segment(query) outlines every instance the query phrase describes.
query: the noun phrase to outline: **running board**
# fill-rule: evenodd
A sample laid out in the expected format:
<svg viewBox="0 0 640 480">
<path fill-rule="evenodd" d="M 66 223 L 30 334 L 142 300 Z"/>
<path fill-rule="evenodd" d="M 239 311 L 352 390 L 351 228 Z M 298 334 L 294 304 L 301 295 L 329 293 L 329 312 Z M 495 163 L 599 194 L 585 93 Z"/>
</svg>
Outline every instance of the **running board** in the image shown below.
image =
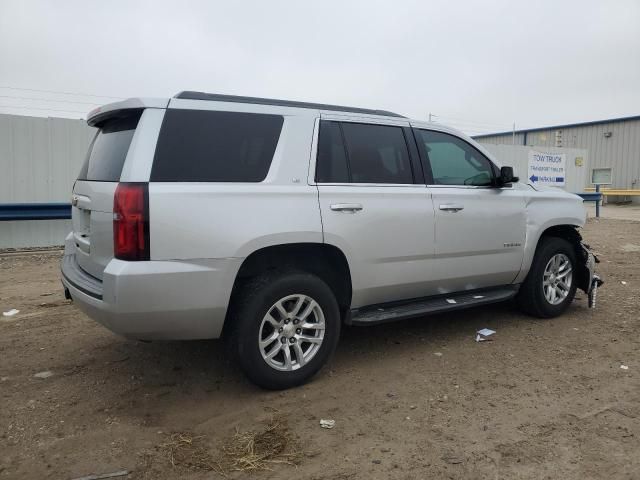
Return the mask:
<svg viewBox="0 0 640 480">
<path fill-rule="evenodd" d="M 456 310 L 505 301 L 515 296 L 520 285 L 509 285 L 496 288 L 429 297 L 416 299 L 401 303 L 386 304 L 358 309 L 352 309 L 349 324 L 361 326 L 388 322 Z"/>
</svg>

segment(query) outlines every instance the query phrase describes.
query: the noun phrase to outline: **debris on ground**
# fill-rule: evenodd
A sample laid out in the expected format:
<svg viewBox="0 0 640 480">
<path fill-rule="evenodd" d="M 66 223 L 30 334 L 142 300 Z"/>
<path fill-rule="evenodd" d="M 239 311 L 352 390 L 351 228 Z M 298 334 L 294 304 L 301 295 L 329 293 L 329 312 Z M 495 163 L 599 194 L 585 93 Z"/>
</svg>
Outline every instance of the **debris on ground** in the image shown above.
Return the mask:
<svg viewBox="0 0 640 480">
<path fill-rule="evenodd" d="M 460 457 L 456 455 L 446 455 L 441 458 L 447 463 L 450 464 L 454 464 L 454 465 L 463 463 L 463 459 Z"/>
<path fill-rule="evenodd" d="M 171 434 L 168 441 L 156 447 L 154 457 L 159 454 L 161 458 L 170 463 L 173 468 L 195 471 L 213 471 L 225 477 L 231 472 L 271 471 L 278 465 L 297 465 L 304 454 L 296 446 L 298 442 L 290 431 L 284 419 L 271 418 L 266 424 L 264 428 L 258 431 L 236 431 L 232 438 L 222 446 L 222 454 L 215 455 L 205 435 L 197 435 L 190 432 L 180 432 Z"/>
<path fill-rule="evenodd" d="M 443 355 L 441 352 L 434 352 L 434 355 L 440 357 Z"/>
<path fill-rule="evenodd" d="M 335 420 L 329 419 L 321 419 L 320 422 L 320 426 L 323 428 L 330 429 L 334 427 L 335 425 Z"/>
<path fill-rule="evenodd" d="M 8 317 L 10 317 L 16 315 L 20 310 L 13 308 L 15 309 L 8 310 L 10 311 L 3 312 L 3 316 Z"/>
<path fill-rule="evenodd" d="M 81 477 L 74 478 L 73 480 L 99 480 L 120 477 L 128 475 L 131 473 L 127 470 L 122 470 L 114 472 L 103 474 L 93 474 Z"/>
<path fill-rule="evenodd" d="M 625 365 L 620 365 L 620 369 L 627 370 L 629 369 L 629 366 Z"/>
<path fill-rule="evenodd" d="M 627 282 L 625 281 L 621 281 L 622 286 L 623 285 L 627 285 Z"/>
<path fill-rule="evenodd" d="M 253 431 L 243 432 L 237 431 L 230 443 L 223 447 L 224 457 L 219 463 L 223 472 L 228 471 L 239 471 L 244 472 L 262 470 L 272 470 L 275 465 L 287 465 L 296 466 L 302 458 L 302 452 L 296 447 L 297 441 L 289 429 L 284 419 L 272 418 L 263 430 L 258 432 Z"/>
<path fill-rule="evenodd" d="M 35 378 L 44 379 L 49 378 L 55 374 L 51 371 L 43 371 L 35 374 L 34 375 Z"/>
<path fill-rule="evenodd" d="M 179 432 L 171 434 L 169 440 L 157 447 L 161 454 L 167 458 L 172 467 L 180 467 L 191 470 L 218 471 L 219 467 L 205 441 L 206 437 L 203 435 L 197 436 L 189 432 Z"/>
<path fill-rule="evenodd" d="M 490 340 L 491 339 L 487 338 L 496 333 L 495 331 L 487 328 L 483 328 L 483 329 L 477 331 L 476 342 L 481 342 Z"/>
</svg>

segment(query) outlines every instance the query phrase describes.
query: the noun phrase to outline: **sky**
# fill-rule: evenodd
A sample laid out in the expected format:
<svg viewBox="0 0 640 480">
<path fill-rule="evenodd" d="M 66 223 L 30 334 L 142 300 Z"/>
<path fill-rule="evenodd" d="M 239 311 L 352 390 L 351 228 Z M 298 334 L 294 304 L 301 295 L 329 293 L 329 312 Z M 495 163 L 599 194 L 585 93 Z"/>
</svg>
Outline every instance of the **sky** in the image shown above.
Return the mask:
<svg viewBox="0 0 640 480">
<path fill-rule="evenodd" d="M 412 1 L 408 0 L 234 1 L 134 1 L 0 0 L 0 113 L 81 118 L 95 106 L 128 97 L 169 97 L 185 90 L 308 101 L 390 110 L 416 119 L 431 119 L 474 134 L 534 127 L 640 114 L 640 0 L 558 0 Z"/>
</svg>

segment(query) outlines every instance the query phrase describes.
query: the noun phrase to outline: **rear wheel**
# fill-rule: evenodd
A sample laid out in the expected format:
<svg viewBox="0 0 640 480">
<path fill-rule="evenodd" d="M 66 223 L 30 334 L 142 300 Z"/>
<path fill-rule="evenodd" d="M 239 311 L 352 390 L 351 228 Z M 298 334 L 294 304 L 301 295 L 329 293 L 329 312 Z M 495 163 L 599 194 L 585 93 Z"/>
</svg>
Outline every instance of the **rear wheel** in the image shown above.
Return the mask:
<svg viewBox="0 0 640 480">
<path fill-rule="evenodd" d="M 249 379 L 261 387 L 269 389 L 283 389 L 304 383 L 319 371 L 334 351 L 339 337 L 340 317 L 338 305 L 331 289 L 319 278 L 314 275 L 302 272 L 289 272 L 265 275 L 255 278 L 246 284 L 235 301 L 232 343 L 240 366 Z"/>
<path fill-rule="evenodd" d="M 551 318 L 560 315 L 568 308 L 574 297 L 576 289 L 575 273 L 576 261 L 575 251 L 572 245 L 566 240 L 554 237 L 544 237 L 540 241 L 529 273 L 518 294 L 517 301 L 522 310 L 531 315 L 541 318 Z"/>
</svg>

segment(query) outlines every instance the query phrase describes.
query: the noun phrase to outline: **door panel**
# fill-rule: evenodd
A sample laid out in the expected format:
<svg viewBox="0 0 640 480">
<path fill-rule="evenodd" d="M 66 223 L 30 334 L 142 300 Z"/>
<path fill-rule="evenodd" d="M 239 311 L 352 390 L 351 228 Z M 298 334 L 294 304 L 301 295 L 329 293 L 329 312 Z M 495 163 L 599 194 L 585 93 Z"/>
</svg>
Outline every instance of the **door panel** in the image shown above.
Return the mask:
<svg viewBox="0 0 640 480">
<path fill-rule="evenodd" d="M 436 250 L 435 273 L 442 280 L 439 293 L 445 293 L 508 284 L 512 282 L 520 270 L 524 252 L 525 228 L 525 206 L 523 198 L 519 192 L 510 188 L 486 188 L 429 186 L 434 206 L 436 222 Z"/>
<path fill-rule="evenodd" d="M 513 282 L 521 268 L 524 252 L 526 209 L 524 200 L 520 192 L 508 186 L 496 189 L 495 166 L 471 141 L 448 132 L 419 128 L 413 129 L 429 183 L 428 189 L 432 194 L 436 223 L 436 248 L 435 274 L 441 281 L 439 293 L 454 292 L 507 284 Z"/>
<path fill-rule="evenodd" d="M 434 249 L 434 212 L 430 194 L 424 185 L 406 186 L 386 186 L 318 185 L 320 204 L 325 242 L 339 247 L 347 257 L 351 271 L 353 288 L 352 307 L 356 308 L 361 306 L 424 296 L 437 292 L 437 283 L 433 274 Z"/>
</svg>

